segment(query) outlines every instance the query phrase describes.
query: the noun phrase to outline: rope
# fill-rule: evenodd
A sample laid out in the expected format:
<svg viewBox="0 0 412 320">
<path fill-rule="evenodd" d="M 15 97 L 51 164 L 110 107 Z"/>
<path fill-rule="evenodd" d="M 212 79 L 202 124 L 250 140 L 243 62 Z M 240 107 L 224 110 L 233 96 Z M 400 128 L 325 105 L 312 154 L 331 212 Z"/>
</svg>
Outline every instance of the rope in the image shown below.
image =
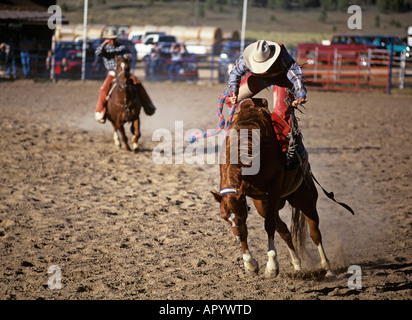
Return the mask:
<svg viewBox="0 0 412 320">
<path fill-rule="evenodd" d="M 189 139 L 189 141 L 191 144 L 199 140 L 219 134 L 225 127 L 226 122 L 222 112 L 225 102 L 228 106 L 229 110 L 229 117 L 226 128 L 225 133 L 228 130 L 233 120 L 233 116 L 237 105 L 232 105 L 229 100 L 230 94 L 227 90 L 220 97 L 217 112 L 217 116 L 219 120 L 219 124 L 216 129 L 208 130 L 201 131 L 192 135 Z"/>
</svg>

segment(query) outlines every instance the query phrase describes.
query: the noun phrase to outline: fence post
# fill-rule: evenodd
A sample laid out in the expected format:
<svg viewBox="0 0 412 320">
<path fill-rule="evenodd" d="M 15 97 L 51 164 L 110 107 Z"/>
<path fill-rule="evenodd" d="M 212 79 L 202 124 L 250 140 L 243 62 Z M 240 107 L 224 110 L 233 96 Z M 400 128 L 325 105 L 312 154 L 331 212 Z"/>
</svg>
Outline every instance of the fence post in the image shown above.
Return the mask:
<svg viewBox="0 0 412 320">
<path fill-rule="evenodd" d="M 334 74 L 333 78 L 336 83 L 337 77 L 337 61 L 338 57 L 337 48 L 335 48 L 334 51 Z"/>
<path fill-rule="evenodd" d="M 358 53 L 357 66 L 356 83 L 356 89 L 359 90 L 360 74 L 360 68 L 362 59 L 362 55 L 360 50 Z"/>
<path fill-rule="evenodd" d="M 326 78 L 327 76 L 326 83 L 326 90 L 328 90 L 330 85 L 330 73 L 331 61 L 331 57 L 332 51 L 329 50 L 328 52 L 327 59 L 327 69 Z"/>
<path fill-rule="evenodd" d="M 56 41 L 56 37 L 55 33 L 52 37 L 52 41 L 51 52 L 52 52 L 50 64 L 50 81 L 51 79 L 54 83 L 56 81 L 55 76 L 55 59 Z"/>
<path fill-rule="evenodd" d="M 392 73 L 393 55 L 394 43 L 394 39 L 392 36 L 391 41 L 391 46 L 390 55 L 389 68 L 388 85 L 387 94 L 391 94 L 391 83 Z"/>
<path fill-rule="evenodd" d="M 318 52 L 319 50 L 317 46 L 315 49 L 315 57 L 314 62 L 315 66 L 314 70 L 315 68 L 314 73 L 314 80 L 317 80 L 317 73 L 318 57 Z"/>
<path fill-rule="evenodd" d="M 211 66 L 210 71 L 211 69 L 210 80 L 210 84 L 213 85 L 214 75 L 214 60 L 215 50 L 215 46 L 213 43 L 212 47 L 212 51 Z"/>
<path fill-rule="evenodd" d="M 404 89 L 405 74 L 406 62 L 406 52 L 401 52 L 400 61 L 399 83 L 399 87 L 400 89 Z"/>
</svg>

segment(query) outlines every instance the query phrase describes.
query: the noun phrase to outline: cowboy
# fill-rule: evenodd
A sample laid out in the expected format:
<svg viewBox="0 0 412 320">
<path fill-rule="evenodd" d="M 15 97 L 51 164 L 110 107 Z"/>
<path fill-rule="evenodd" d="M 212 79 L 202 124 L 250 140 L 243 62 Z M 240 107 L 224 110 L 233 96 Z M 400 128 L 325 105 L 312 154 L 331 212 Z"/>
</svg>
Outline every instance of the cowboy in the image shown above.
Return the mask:
<svg viewBox="0 0 412 320">
<path fill-rule="evenodd" d="M 271 118 L 281 147 L 282 151 L 286 153 L 286 169 L 289 170 L 295 169 L 304 160 L 305 152 L 300 135 L 296 137 L 296 141 L 289 140 L 288 135 L 291 123 L 290 114 L 290 101 L 292 106 L 296 106 L 307 102 L 306 91 L 303 83 L 302 72 L 299 66 L 289 54 L 285 47 L 281 44 L 269 41 L 260 40 L 251 44 L 245 48 L 243 54 L 236 61 L 233 68 L 230 73 L 228 83 L 229 85 L 230 103 L 235 104 L 243 99 L 252 97 L 269 86 L 273 86 L 274 106 Z M 290 95 L 290 89 L 294 89 L 295 97 Z"/>
<path fill-rule="evenodd" d="M 127 57 L 130 55 L 130 51 L 123 45 L 120 44 L 115 40 L 119 37 L 114 29 L 108 29 L 104 37 L 105 39 L 102 44 L 97 47 L 95 51 L 96 56 L 102 57 L 105 66 L 108 72 L 105 80 L 99 91 L 99 96 L 95 111 L 95 119 L 101 123 L 105 123 L 106 107 L 107 96 L 112 82 L 116 76 L 115 72 L 116 68 L 116 56 L 122 56 Z M 138 80 L 134 74 L 130 73 L 130 77 L 142 98 L 142 104 L 146 113 L 150 115 L 149 113 L 153 114 L 156 109 L 139 80 Z"/>
</svg>

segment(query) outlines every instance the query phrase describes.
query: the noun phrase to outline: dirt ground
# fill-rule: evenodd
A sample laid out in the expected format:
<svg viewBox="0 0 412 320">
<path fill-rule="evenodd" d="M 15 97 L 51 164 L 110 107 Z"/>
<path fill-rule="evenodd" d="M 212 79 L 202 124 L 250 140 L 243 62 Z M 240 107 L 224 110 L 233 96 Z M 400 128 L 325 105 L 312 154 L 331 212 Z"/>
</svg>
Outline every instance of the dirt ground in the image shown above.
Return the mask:
<svg viewBox="0 0 412 320">
<path fill-rule="evenodd" d="M 111 124 L 98 124 L 93 117 L 100 81 L 48 83 L 23 80 L 0 83 L 1 136 L 0 147 L 0 299 L 178 299 L 239 299 L 266 300 L 279 299 L 338 300 L 411 299 L 412 280 L 412 132 L 411 95 L 375 93 L 329 93 L 310 90 L 305 112 L 299 118 L 314 175 L 328 191 L 334 191 L 337 200 L 347 203 L 357 212 L 355 216 L 325 197 L 320 189 L 318 204 L 325 249 L 336 275 L 333 279 L 326 279 L 321 269 L 318 251 L 309 238 L 302 272 L 294 272 L 285 243 L 275 235 L 281 274 L 271 280 L 265 277 L 267 242 L 262 219 L 252 207 L 248 222 L 250 247 L 261 268 L 259 274 L 251 275 L 244 271 L 240 247 L 235 241 L 227 224 L 220 217 L 218 206 L 209 191 L 219 188 L 218 164 L 176 164 L 155 164 L 151 151 L 162 142 L 151 140 L 156 129 L 162 128 L 176 134 L 175 120 L 183 121 L 184 131 L 193 128 L 214 128 L 217 124 L 215 113 L 222 86 L 164 83 L 144 83 L 158 110 L 153 117 L 142 115 L 142 134 L 140 152 L 134 153 L 118 149 L 113 145 Z M 356 284 L 362 288 L 351 289 L 347 286 L 353 273 L 347 269 L 354 264 L 360 267 Z M 290 207 L 281 210 L 281 217 L 290 224 Z M 59 282 L 52 282 L 61 271 L 61 289 L 56 288 Z"/>
</svg>

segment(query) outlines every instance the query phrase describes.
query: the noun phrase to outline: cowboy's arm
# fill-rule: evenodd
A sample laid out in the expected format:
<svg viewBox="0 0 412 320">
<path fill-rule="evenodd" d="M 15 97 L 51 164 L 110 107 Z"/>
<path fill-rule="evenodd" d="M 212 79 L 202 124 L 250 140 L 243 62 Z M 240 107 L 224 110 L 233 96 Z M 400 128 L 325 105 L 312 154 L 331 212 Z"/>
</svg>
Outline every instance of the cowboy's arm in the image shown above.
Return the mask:
<svg viewBox="0 0 412 320">
<path fill-rule="evenodd" d="M 239 89 L 239 87 L 240 83 L 243 76 L 250 71 L 244 61 L 243 56 L 240 56 L 236 61 L 229 75 L 229 81 L 228 79 L 229 89 L 230 91 L 236 93 L 237 96 Z"/>
<path fill-rule="evenodd" d="M 102 56 L 103 54 L 103 50 L 106 43 L 106 41 L 105 41 L 102 43 L 96 48 L 95 53 L 96 56 Z"/>
<path fill-rule="evenodd" d="M 117 56 L 121 56 L 125 57 L 131 54 L 127 47 L 125 45 L 121 45 L 119 46 L 114 48 L 114 51 Z"/>
<path fill-rule="evenodd" d="M 287 73 L 287 77 L 291 82 L 293 85 L 295 90 L 296 100 L 294 101 L 294 105 L 304 103 L 307 101 L 306 95 L 307 93 L 305 87 L 303 83 L 303 78 L 301 69 L 297 63 L 295 61 L 290 67 Z"/>
</svg>

